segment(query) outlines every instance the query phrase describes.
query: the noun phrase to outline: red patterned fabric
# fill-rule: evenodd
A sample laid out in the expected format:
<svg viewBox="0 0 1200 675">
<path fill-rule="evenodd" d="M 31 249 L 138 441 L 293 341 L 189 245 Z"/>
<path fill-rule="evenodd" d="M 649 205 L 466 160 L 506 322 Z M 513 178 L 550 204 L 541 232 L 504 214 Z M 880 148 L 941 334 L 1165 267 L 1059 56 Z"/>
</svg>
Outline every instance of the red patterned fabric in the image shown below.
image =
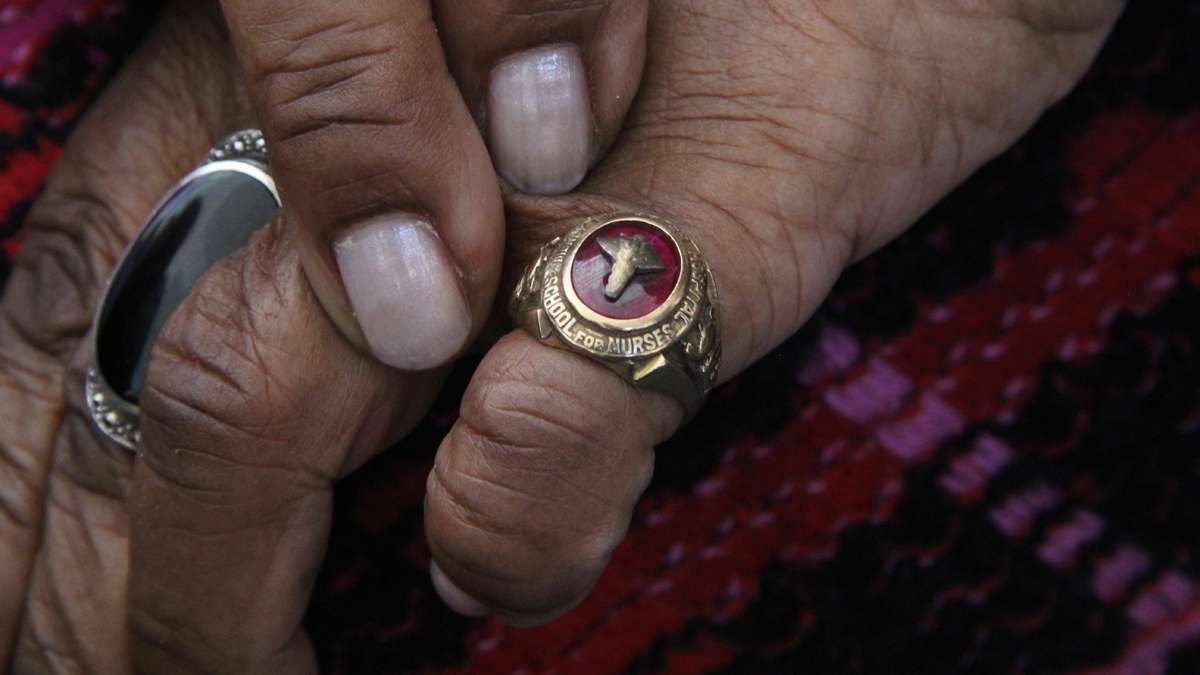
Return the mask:
<svg viewBox="0 0 1200 675">
<path fill-rule="evenodd" d="M 306 621 L 328 672 L 577 673 L 1200 673 L 1200 109 L 1200 0 L 1142 1 L 1131 6 L 1102 57 L 1080 89 L 1013 149 L 982 170 L 893 245 L 847 272 L 827 304 L 800 334 L 716 394 L 701 418 L 660 450 L 657 475 L 606 575 L 581 607 L 546 627 L 522 630 L 457 617 L 441 606 L 429 585 L 420 510 L 426 472 L 470 370 L 461 367 L 431 420 L 401 445 L 341 485 L 329 557 Z M 10 256 L 23 214 L 78 114 L 134 41 L 143 16 L 109 0 L 0 2 L 0 219 Z"/>
</svg>

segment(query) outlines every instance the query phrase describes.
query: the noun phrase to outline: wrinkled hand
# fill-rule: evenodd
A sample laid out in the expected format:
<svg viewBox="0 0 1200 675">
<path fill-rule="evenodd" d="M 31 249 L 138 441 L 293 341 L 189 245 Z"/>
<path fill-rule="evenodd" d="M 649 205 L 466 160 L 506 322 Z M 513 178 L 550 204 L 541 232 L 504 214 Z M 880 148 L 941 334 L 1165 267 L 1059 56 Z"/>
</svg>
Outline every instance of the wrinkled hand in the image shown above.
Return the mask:
<svg viewBox="0 0 1200 675">
<path fill-rule="evenodd" d="M 479 331 L 492 305 L 505 233 L 504 276 L 513 279 L 543 243 L 593 213 L 632 209 L 661 213 L 684 225 L 711 262 L 722 295 L 723 377 L 731 377 L 795 331 L 817 306 L 846 265 L 886 243 L 975 168 L 1012 142 L 1079 78 L 1121 8 L 1119 0 L 992 0 L 986 3 L 654 0 L 640 94 L 632 99 L 642 58 L 639 2 L 623 8 L 628 23 L 595 20 L 622 3 L 482 3 L 467 17 L 434 2 L 441 46 L 425 2 L 316 3 L 363 13 L 338 16 L 283 11 L 294 2 L 226 2 L 237 57 L 215 12 L 191 2 L 172 5 L 148 42 L 87 117 L 30 216 L 29 233 L 0 309 L 0 663 L 12 658 L 17 672 L 312 672 L 316 667 L 300 622 L 328 535 L 332 483 L 404 434 L 427 409 L 447 362 Z M 549 620 L 586 596 L 621 537 L 654 465 L 653 450 L 682 420 L 675 401 L 634 389 L 602 367 L 514 332 L 493 345 L 476 373 L 430 477 L 425 513 L 437 588 L 453 607 L 521 624 Z M 144 447 L 136 459 L 101 440 L 82 405 L 86 331 L 103 279 L 152 203 L 221 135 L 257 120 L 267 133 L 287 208 L 248 247 L 212 269 L 176 313 L 160 337 L 143 399 Z M 370 320 L 381 313 L 408 317 L 414 309 L 369 298 L 337 244 L 363 223 L 404 229 L 416 213 L 433 256 L 462 275 L 457 343 Z M 512 52 L 560 42 L 582 44 L 592 99 L 586 147 L 564 154 L 510 143 L 525 131 L 488 83 L 495 62 Z M 530 196 L 570 187 L 590 164 L 591 172 L 570 196 Z M 504 224 L 495 169 L 507 178 Z M 564 123 L 561 138 L 581 138 Z"/>
</svg>

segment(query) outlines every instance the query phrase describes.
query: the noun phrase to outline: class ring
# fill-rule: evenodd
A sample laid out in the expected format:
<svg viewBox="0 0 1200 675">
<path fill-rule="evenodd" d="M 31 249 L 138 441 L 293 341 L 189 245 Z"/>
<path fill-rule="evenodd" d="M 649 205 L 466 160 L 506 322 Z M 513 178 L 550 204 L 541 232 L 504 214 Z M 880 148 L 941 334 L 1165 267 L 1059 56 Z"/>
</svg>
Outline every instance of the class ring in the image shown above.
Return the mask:
<svg viewBox="0 0 1200 675">
<path fill-rule="evenodd" d="M 514 321 L 543 343 L 580 354 L 609 368 L 637 387 L 670 395 L 682 405 L 689 420 L 698 412 L 716 380 L 721 353 L 717 293 L 712 272 L 696 245 L 675 226 L 660 218 L 643 214 L 614 214 L 589 218 L 568 232 L 544 245 L 537 260 L 524 272 L 514 291 L 509 310 Z"/>
</svg>

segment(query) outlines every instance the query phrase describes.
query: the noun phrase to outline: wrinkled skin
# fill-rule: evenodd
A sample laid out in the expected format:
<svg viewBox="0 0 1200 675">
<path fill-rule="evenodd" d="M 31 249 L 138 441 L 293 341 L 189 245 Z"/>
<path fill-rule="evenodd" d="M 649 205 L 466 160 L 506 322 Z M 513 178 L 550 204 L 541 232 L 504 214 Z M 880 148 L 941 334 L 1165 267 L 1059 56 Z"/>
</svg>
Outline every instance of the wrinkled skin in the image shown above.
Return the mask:
<svg viewBox="0 0 1200 675">
<path fill-rule="evenodd" d="M 217 10 L 192 1 L 169 6 L 152 36 L 80 126 L 30 217 L 28 236 L 0 306 L 0 656 L 19 672 L 312 672 L 316 667 L 300 622 L 326 544 L 333 482 L 397 439 L 426 412 L 441 373 L 401 374 L 382 366 L 348 340 L 312 292 L 285 216 L 204 278 L 161 335 L 145 393 L 144 450 L 136 459 L 102 441 L 82 407 L 85 337 L 102 282 L 151 204 L 220 136 L 255 119 Z M 541 244 L 590 213 L 631 207 L 664 213 L 685 224 L 710 259 L 722 293 L 725 380 L 798 330 L 848 264 L 885 244 L 982 163 L 1009 145 L 1080 78 L 1122 8 L 1118 0 L 880 0 L 868 3 L 809 0 L 654 0 L 642 89 L 614 143 L 576 193 L 550 199 L 508 194 L 504 277 L 512 280 Z M 625 532 L 634 503 L 650 478 L 654 446 L 674 432 L 682 415 L 672 400 L 632 389 L 604 368 L 513 333 L 492 345 L 462 402 L 462 416 L 440 448 L 426 502 L 426 527 L 434 556 L 446 576 L 503 620 L 522 625 L 551 619 L 584 598 Z"/>
</svg>

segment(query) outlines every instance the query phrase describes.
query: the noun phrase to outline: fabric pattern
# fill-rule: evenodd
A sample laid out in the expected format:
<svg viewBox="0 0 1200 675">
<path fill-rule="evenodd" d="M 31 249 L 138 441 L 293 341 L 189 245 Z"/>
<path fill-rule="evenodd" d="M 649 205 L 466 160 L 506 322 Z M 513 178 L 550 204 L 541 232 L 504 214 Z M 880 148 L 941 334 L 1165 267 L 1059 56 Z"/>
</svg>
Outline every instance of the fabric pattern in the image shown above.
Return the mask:
<svg viewBox="0 0 1200 675">
<path fill-rule="evenodd" d="M 655 479 L 636 512 L 633 528 L 594 592 L 578 609 L 546 627 L 522 630 L 458 617 L 440 605 L 429 583 L 421 511 L 425 477 L 472 365 L 460 367 L 432 417 L 412 437 L 341 484 L 330 551 L 307 620 L 325 670 L 332 673 L 1037 673 L 1200 674 L 1200 151 L 1200 0 L 1134 1 L 1086 82 L 1014 148 L 987 166 L 896 242 L 852 269 L 803 331 L 714 395 L 705 414 L 659 451 Z M 0 280 L 19 246 L 20 222 L 74 122 L 141 35 L 146 13 L 111 0 L 7 0 L 0 11 Z"/>
</svg>

